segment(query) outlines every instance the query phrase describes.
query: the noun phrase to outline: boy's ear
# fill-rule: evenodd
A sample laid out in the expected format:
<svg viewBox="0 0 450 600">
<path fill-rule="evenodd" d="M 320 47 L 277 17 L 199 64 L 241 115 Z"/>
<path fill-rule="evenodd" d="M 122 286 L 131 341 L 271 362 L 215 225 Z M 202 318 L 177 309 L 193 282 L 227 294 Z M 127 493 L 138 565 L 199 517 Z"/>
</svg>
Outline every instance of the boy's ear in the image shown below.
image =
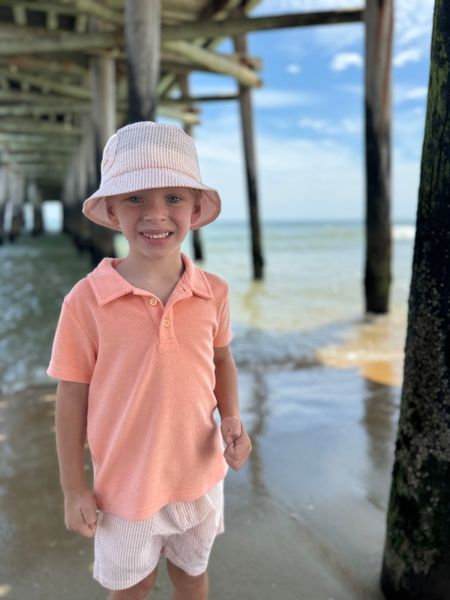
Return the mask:
<svg viewBox="0 0 450 600">
<path fill-rule="evenodd" d="M 119 222 L 116 215 L 115 209 L 113 204 L 109 199 L 105 199 L 106 205 L 106 212 L 109 219 L 115 226 L 119 226 Z"/>
<path fill-rule="evenodd" d="M 199 201 L 194 204 L 194 205 L 191 216 L 191 226 L 196 224 L 200 217 L 201 213 L 201 205 L 200 201 Z"/>
</svg>

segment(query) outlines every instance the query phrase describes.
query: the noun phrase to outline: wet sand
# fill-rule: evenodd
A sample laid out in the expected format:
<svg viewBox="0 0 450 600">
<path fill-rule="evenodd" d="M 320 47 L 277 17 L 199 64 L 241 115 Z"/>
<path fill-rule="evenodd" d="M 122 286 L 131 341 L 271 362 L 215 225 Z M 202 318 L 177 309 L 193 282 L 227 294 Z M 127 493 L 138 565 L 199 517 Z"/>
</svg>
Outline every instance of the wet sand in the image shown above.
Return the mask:
<svg viewBox="0 0 450 600">
<path fill-rule="evenodd" d="M 368 378 L 362 364 L 344 368 L 321 366 L 289 371 L 240 372 L 240 383 L 242 412 L 254 444 L 251 460 L 240 472 L 230 472 L 226 482 L 226 533 L 217 539 L 210 561 L 211 600 L 222 600 L 237 597 L 247 600 L 381 600 L 378 582 L 385 528 L 385 514 L 390 480 L 400 389 L 393 379 L 390 386 L 376 380 L 387 377 L 384 362 L 378 375 Z M 92 543 L 64 530 L 54 445 L 53 422 L 55 387 L 36 387 L 0 399 L 0 537 L 1 541 L 0 596 L 12 600 L 48 600 L 103 599 L 107 594 L 91 579 Z M 168 580 L 162 560 L 157 585 L 151 597 L 157 599 L 170 598 Z"/>
</svg>

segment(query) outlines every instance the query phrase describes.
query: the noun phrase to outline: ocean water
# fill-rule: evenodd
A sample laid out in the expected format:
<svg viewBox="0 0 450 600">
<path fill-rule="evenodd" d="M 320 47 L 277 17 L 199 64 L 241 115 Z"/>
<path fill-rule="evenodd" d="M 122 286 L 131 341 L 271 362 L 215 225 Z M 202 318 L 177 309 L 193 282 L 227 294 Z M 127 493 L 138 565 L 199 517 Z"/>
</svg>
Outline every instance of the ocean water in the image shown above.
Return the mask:
<svg viewBox="0 0 450 600">
<path fill-rule="evenodd" d="M 344 358 L 351 359 L 350 353 L 362 353 L 365 358 L 389 358 L 389 352 L 398 354 L 405 324 L 414 238 L 414 225 L 400 223 L 393 226 L 393 249 L 391 307 L 389 315 L 370 320 L 369 326 L 373 328 L 370 344 L 353 345 L 351 350 L 345 348 L 345 341 L 355 336 L 355 332 L 366 325 L 363 296 L 364 237 L 363 224 L 326 222 L 306 223 L 268 223 L 263 226 L 263 243 L 265 259 L 265 277 L 263 282 L 252 282 L 250 239 L 246 224 L 217 222 L 207 227 L 202 233 L 206 259 L 200 266 L 225 278 L 230 286 L 231 313 L 234 336 L 232 347 L 238 367 L 251 369 L 303 368 L 317 363 L 324 352 L 347 353 Z M 92 269 L 87 255 L 77 253 L 67 237 L 57 232 L 38 238 L 23 236 L 14 243 L 0 247 L 1 292 L 0 299 L 0 379 L 2 392 L 16 391 L 33 384 L 44 384 L 52 381 L 46 374 L 53 336 L 62 300 L 74 283 Z M 126 254 L 126 242 L 119 235 L 116 240 L 119 254 Z M 191 240 L 187 238 L 182 249 L 192 257 Z M 394 340 L 391 345 L 385 343 L 386 339 Z"/>
</svg>

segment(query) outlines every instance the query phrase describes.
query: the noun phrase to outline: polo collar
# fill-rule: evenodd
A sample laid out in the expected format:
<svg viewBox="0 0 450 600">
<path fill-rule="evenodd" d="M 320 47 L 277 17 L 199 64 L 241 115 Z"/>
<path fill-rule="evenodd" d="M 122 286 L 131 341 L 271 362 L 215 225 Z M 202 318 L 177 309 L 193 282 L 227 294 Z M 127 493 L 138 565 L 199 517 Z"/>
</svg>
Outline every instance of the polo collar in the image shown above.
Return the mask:
<svg viewBox="0 0 450 600">
<path fill-rule="evenodd" d="M 151 293 L 136 287 L 131 284 L 124 278 L 120 274 L 114 267 L 124 259 L 108 258 L 104 258 L 99 264 L 87 277 L 97 301 L 99 305 L 104 305 L 118 298 L 128 294 L 141 295 L 151 295 Z M 194 264 L 192 260 L 186 255 L 181 252 L 181 257 L 185 268 L 178 284 L 177 289 L 181 283 L 181 289 L 186 297 L 194 294 L 203 298 L 208 299 L 212 298 L 211 288 L 204 272 Z"/>
</svg>

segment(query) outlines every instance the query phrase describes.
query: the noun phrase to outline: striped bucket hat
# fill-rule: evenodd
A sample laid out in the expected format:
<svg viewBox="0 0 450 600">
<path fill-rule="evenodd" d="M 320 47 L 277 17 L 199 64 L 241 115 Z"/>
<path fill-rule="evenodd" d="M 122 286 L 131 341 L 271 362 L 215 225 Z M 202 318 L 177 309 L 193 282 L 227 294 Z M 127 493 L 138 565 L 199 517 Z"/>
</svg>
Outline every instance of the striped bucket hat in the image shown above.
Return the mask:
<svg viewBox="0 0 450 600">
<path fill-rule="evenodd" d="M 106 143 L 101 164 L 101 180 L 99 189 L 84 201 L 82 210 L 84 215 L 97 224 L 118 230 L 110 220 L 106 210 L 105 197 L 147 189 L 169 187 L 186 187 L 200 190 L 200 217 L 190 229 L 197 229 L 216 219 L 221 209 L 221 201 L 218 192 L 202 183 L 199 169 L 196 149 L 193 139 L 177 126 L 144 121 L 131 124 L 120 128 Z"/>
</svg>

